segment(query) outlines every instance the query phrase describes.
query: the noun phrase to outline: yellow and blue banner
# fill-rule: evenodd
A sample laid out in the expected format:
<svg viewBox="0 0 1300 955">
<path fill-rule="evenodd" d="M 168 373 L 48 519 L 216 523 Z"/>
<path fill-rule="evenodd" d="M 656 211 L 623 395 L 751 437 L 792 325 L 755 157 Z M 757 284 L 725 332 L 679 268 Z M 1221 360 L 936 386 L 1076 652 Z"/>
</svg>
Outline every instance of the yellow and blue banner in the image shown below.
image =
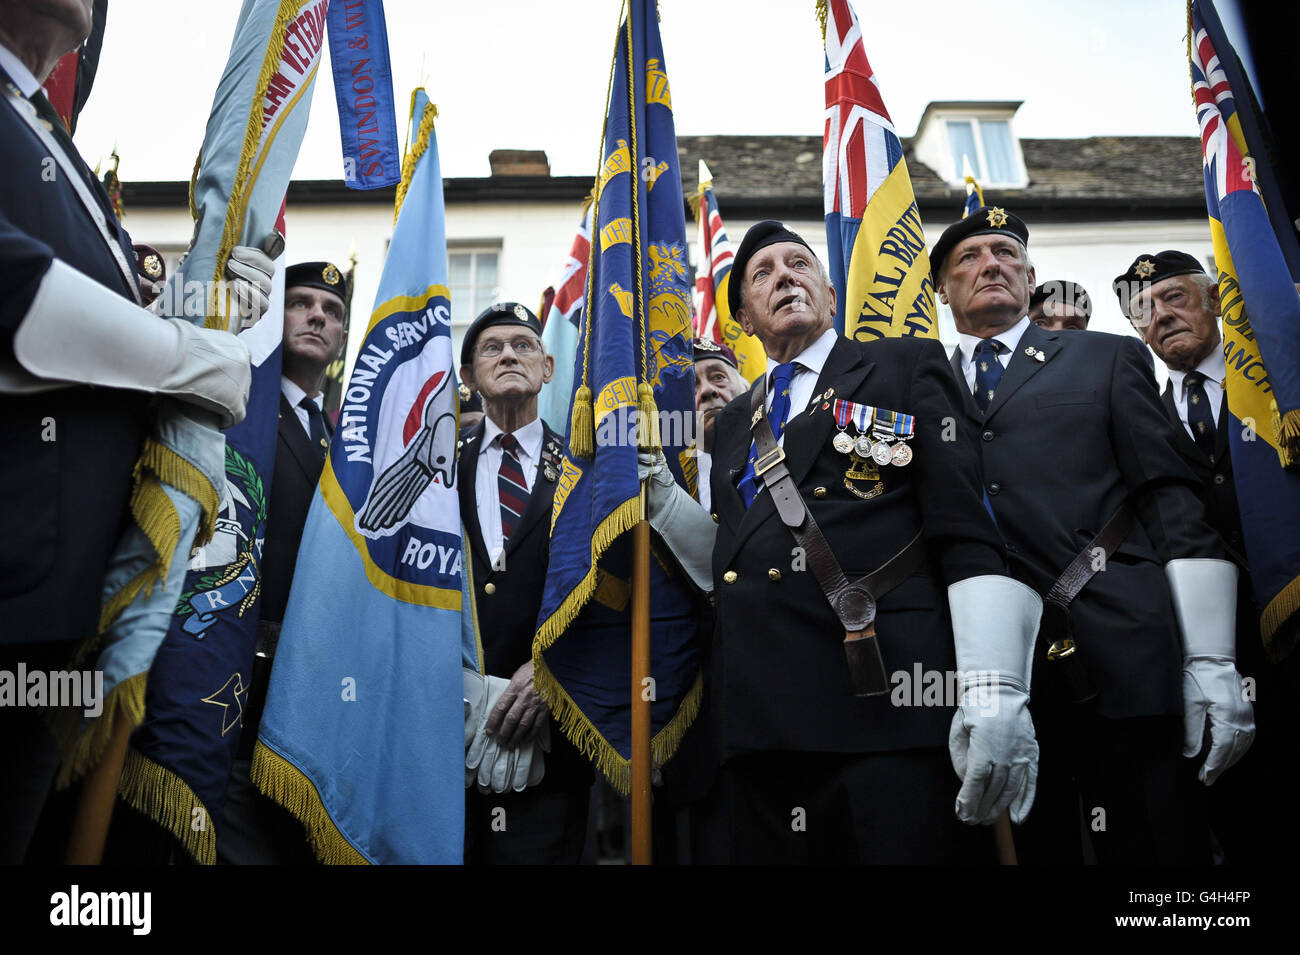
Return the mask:
<svg viewBox="0 0 1300 955">
<path fill-rule="evenodd" d="M 744 331 L 731 315 L 728 288 L 734 257 L 719 211 L 711 176 L 704 160 L 700 160 L 698 192 L 690 201 L 696 212 L 698 230 L 696 296 L 696 336 L 730 346 L 736 355 L 739 373 L 749 382 L 758 378 L 766 370 L 766 356 L 760 340 Z"/>
<path fill-rule="evenodd" d="M 252 778 L 259 788 L 302 820 L 317 856 L 326 863 L 460 863 L 463 854 L 464 760 L 461 666 L 479 667 L 456 486 L 456 386 L 453 373 L 442 183 L 433 125 L 436 111 L 422 89 L 413 95 L 411 134 L 397 197 L 398 215 L 371 318 L 347 389 L 323 474 L 307 518 L 254 755 Z"/>
<path fill-rule="evenodd" d="M 975 177 L 967 156 L 963 154 L 963 174 L 965 182 L 966 197 L 962 214 L 964 219 L 986 205 L 982 191 Z"/>
<path fill-rule="evenodd" d="M 924 234 L 901 143 L 884 104 L 864 48 L 860 23 L 847 0 L 818 0 L 818 12 L 825 30 L 825 119 L 823 165 L 824 202 L 830 275 L 837 293 L 836 328 L 846 336 L 862 341 L 899 336 L 937 337 L 935 295 Z"/>
<path fill-rule="evenodd" d="M 344 161 L 344 181 L 349 188 L 367 190 L 398 184 L 401 172 L 389 54 L 383 0 L 335 0 L 329 7 L 326 21 Z"/>
<path fill-rule="evenodd" d="M 1210 4 L 1197 0 L 1190 5 L 1189 57 L 1193 90 L 1203 148 L 1206 196 L 1221 299 L 1232 463 L 1252 581 L 1261 616 L 1261 634 L 1271 658 L 1282 659 L 1292 650 L 1298 628 L 1286 625 L 1300 612 L 1300 425 L 1300 298 L 1255 181 L 1253 160 L 1237 113 L 1236 92 L 1225 69 L 1225 58 L 1233 55 Z"/>
<path fill-rule="evenodd" d="M 536 685 L 565 733 L 621 793 L 630 790 L 631 706 L 631 530 L 640 519 L 637 448 L 661 446 L 676 480 L 693 490 L 694 368 L 691 346 L 690 287 L 682 190 L 669 84 L 654 0 L 632 0 L 618 32 L 599 173 L 596 180 L 590 262 L 574 376 L 573 409 L 552 514 L 550 560 L 533 652 Z M 694 597 L 670 559 L 651 560 L 651 686 L 652 760 L 657 766 L 669 759 L 698 709 L 700 697 Z"/>
</svg>

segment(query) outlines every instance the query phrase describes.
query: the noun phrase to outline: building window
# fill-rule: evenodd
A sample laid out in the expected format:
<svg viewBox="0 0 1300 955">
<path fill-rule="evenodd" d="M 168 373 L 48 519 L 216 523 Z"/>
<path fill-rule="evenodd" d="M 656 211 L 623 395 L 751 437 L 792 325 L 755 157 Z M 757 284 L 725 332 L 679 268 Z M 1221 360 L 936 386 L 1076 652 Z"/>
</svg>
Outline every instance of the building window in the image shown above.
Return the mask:
<svg viewBox="0 0 1300 955">
<path fill-rule="evenodd" d="M 499 269 L 500 247 L 474 246 L 448 248 L 448 283 L 451 295 L 453 350 L 458 356 L 460 343 L 467 328 L 482 310 L 499 298 Z"/>
<path fill-rule="evenodd" d="M 948 120 L 946 124 L 955 180 L 963 179 L 963 159 L 967 160 L 981 186 L 994 185 L 1019 185 L 1024 181 L 1012 136 L 1009 121 L 971 118 Z"/>
</svg>

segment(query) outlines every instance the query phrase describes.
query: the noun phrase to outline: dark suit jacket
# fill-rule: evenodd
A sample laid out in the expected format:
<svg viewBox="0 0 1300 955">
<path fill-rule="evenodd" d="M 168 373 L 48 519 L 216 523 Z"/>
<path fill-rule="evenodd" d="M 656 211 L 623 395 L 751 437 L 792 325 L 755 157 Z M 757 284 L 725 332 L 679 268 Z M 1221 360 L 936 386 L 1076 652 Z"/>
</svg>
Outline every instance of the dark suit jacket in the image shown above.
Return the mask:
<svg viewBox="0 0 1300 955">
<path fill-rule="evenodd" d="M 501 568 L 494 567 L 484 543 L 478 519 L 475 480 L 486 418 L 464 434 L 460 442 L 458 482 L 462 518 L 471 554 L 478 628 L 483 649 L 486 674 L 508 679 L 532 657 L 532 646 L 549 562 L 550 522 L 558 465 L 547 476 L 547 465 L 539 464 L 525 512 L 507 543 Z M 591 765 L 570 743 L 552 719 L 551 732 L 552 750 L 546 761 L 546 775 L 539 788 L 546 790 L 589 788 L 592 780 Z M 558 463 L 564 439 L 544 424 L 543 453 L 552 455 Z"/>
<path fill-rule="evenodd" d="M 1175 434 L 1163 412 L 1140 340 L 1087 331 L 1050 332 L 1029 324 L 985 414 L 981 414 L 964 382 L 959 351 L 954 351 L 950 365 L 962 387 L 965 418 L 979 429 L 986 488 L 1015 573 L 1042 594 L 1123 502 L 1130 501 L 1136 516 L 1135 526 L 1101 573 L 1097 573 L 1072 603 L 1072 618 L 1081 656 L 1098 691 L 1098 713 L 1112 718 L 1182 713 L 1181 645 L 1163 565 L 1174 558 L 1223 557 L 1219 536 L 1206 524 L 1194 477 L 1178 454 Z M 1043 682 L 1053 677 L 1041 640 L 1035 664 L 1034 693 L 1060 694 L 1061 686 Z M 1030 347 L 1046 356 L 1040 363 L 1025 352 Z"/>
<path fill-rule="evenodd" d="M 1004 555 L 994 527 L 981 502 L 975 435 L 958 410 L 960 398 L 938 343 L 907 338 L 864 343 L 836 340 L 812 394 L 820 396 L 833 387 L 834 397 L 915 415 L 914 461 L 906 467 L 879 467 L 880 494 L 864 500 L 845 486 L 851 459 L 831 448 L 835 421 L 822 399 L 792 410 L 784 434 L 785 459 L 794 481 L 845 573 L 853 580 L 880 567 L 924 528 L 927 557 L 923 568 L 878 600 L 877 630 L 887 674 L 956 668 L 945 586 L 971 576 L 1003 573 Z M 714 637 L 712 707 L 723 755 L 762 750 L 860 753 L 945 744 L 953 711 L 949 706 L 894 706 L 890 697 L 860 698 L 853 695 L 842 645 L 845 634 L 813 575 L 793 562 L 794 539 L 764 490 L 747 510 L 735 485 L 751 444 L 749 394 L 730 403 L 717 418 L 711 489 L 718 530 L 713 556 L 717 624 Z M 873 482 L 855 481 L 858 491 L 872 494 Z"/>
<path fill-rule="evenodd" d="M 267 535 L 262 563 L 262 589 L 261 620 L 280 623 L 283 619 L 307 514 L 323 469 L 323 458 L 320 449 L 313 448 L 311 439 L 282 391 L 280 397 L 277 447 L 268 513 Z M 324 422 L 328 433 L 332 434 L 333 427 L 327 416 Z"/>
<path fill-rule="evenodd" d="M 104 388 L 73 387 L 27 395 L 0 394 L 0 446 L 5 450 L 0 472 L 0 497 L 9 516 L 0 546 L 0 643 L 82 640 L 96 633 L 105 568 L 126 521 L 134 466 L 151 421 L 150 401 L 145 393 Z M 53 258 L 58 258 L 121 296 L 135 298 L 108 245 L 60 166 L 55 165 L 37 136 L 7 102 L 0 102 L 0 141 L 5 145 L 5 173 L 0 178 L 0 362 L 13 363 L 12 336 L 25 317 Z M 107 195 L 81 159 L 59 123 L 53 131 L 103 212 L 128 264 L 134 261 L 130 240 L 113 213 Z M 10 79 L 0 70 L 0 83 Z"/>
</svg>

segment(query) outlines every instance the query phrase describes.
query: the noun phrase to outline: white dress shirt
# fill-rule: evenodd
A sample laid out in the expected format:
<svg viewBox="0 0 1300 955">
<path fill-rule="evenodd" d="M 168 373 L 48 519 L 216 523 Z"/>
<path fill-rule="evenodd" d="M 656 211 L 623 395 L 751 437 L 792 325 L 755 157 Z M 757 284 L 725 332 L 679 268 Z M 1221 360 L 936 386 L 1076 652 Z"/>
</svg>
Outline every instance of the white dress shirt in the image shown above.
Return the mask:
<svg viewBox="0 0 1300 955">
<path fill-rule="evenodd" d="M 697 471 L 697 498 L 702 507 L 708 510 L 711 505 L 710 475 L 711 471 L 711 454 L 697 447 L 696 451 Z"/>
<path fill-rule="evenodd" d="M 1226 377 L 1226 362 L 1222 351 L 1217 346 L 1195 369 L 1205 377 L 1203 387 L 1215 418 L 1216 426 L 1222 426 L 1221 415 L 1222 407 L 1223 383 Z M 1195 438 L 1188 420 L 1188 400 L 1185 379 L 1188 372 L 1171 369 L 1169 373 L 1172 394 L 1179 417 L 1189 435 Z"/>
<path fill-rule="evenodd" d="M 479 525 L 485 547 L 491 562 L 496 563 L 504 548 L 502 536 L 500 504 L 498 490 L 498 477 L 503 451 L 498 440 L 503 431 L 491 418 L 485 416 L 483 433 L 475 475 L 475 492 Z M 544 435 L 543 420 L 539 417 L 513 433 L 520 444 L 516 452 L 530 495 L 535 481 Z"/>
<path fill-rule="evenodd" d="M 828 329 L 793 360 L 797 366 L 790 385 L 790 406 L 789 419 L 806 409 L 827 357 L 839 335 L 833 327 Z M 780 364 L 768 356 L 766 372 L 768 376 L 766 408 L 770 410 L 774 397 L 771 375 Z M 785 438 L 783 433 L 779 442 L 782 446 Z"/>
<path fill-rule="evenodd" d="M 1006 351 L 999 350 L 997 360 L 1006 368 L 1024 332 L 1030 324 L 1027 314 L 1015 325 L 991 338 L 1006 346 Z M 959 337 L 959 349 L 961 353 L 965 380 L 971 393 L 974 394 L 976 377 L 976 370 L 973 358 L 974 350 L 983 339 L 973 335 L 962 333 Z"/>
<path fill-rule="evenodd" d="M 40 89 L 41 85 L 30 71 L 17 56 L 0 43 L 0 66 L 11 78 L 23 96 L 29 99 Z"/>
<path fill-rule="evenodd" d="M 281 391 L 289 403 L 308 437 L 311 437 L 310 419 L 307 410 L 299 405 L 303 398 L 307 396 L 304 390 L 287 377 L 281 376 Z M 313 397 L 319 409 L 321 395 Z"/>
</svg>

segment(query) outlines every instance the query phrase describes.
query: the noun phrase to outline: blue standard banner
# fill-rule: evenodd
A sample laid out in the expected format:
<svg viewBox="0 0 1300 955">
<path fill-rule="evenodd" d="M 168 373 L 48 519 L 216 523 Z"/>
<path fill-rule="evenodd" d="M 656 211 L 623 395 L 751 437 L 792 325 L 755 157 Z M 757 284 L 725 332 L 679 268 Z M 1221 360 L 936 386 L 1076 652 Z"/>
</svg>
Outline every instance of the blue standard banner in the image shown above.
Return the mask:
<svg viewBox="0 0 1300 955">
<path fill-rule="evenodd" d="M 401 177 L 401 157 L 399 152 L 386 25 L 382 0 L 335 0 L 328 8 L 327 29 L 342 144 L 345 183 L 351 189 L 368 190 L 397 184 Z"/>
</svg>

